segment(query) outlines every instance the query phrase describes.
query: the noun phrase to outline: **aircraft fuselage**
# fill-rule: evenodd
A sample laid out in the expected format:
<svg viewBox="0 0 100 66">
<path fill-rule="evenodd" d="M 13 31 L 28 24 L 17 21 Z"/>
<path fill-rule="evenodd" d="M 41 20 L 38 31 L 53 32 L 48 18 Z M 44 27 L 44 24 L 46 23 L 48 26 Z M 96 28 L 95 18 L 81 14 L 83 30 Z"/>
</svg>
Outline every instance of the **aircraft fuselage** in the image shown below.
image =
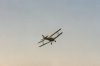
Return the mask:
<svg viewBox="0 0 100 66">
<path fill-rule="evenodd" d="M 49 38 L 45 37 L 44 39 L 51 41 L 54 41 L 54 38 Z"/>
</svg>

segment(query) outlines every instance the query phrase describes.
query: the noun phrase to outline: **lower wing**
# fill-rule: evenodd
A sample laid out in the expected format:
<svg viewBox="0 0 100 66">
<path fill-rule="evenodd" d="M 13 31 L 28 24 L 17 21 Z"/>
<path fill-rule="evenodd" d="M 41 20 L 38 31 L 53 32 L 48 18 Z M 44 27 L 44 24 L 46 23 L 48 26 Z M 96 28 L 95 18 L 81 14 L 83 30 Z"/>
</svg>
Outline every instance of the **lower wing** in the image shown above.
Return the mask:
<svg viewBox="0 0 100 66">
<path fill-rule="evenodd" d="M 44 41 L 44 39 L 43 39 L 39 42 L 37 43 L 40 43 Z"/>
<path fill-rule="evenodd" d="M 60 36 L 63 32 L 61 32 L 61 33 L 57 35 L 54 39 L 55 39 Z"/>
<path fill-rule="evenodd" d="M 50 41 L 48 42 L 43 44 L 38 47 L 41 47 L 49 43 L 50 43 Z"/>
</svg>

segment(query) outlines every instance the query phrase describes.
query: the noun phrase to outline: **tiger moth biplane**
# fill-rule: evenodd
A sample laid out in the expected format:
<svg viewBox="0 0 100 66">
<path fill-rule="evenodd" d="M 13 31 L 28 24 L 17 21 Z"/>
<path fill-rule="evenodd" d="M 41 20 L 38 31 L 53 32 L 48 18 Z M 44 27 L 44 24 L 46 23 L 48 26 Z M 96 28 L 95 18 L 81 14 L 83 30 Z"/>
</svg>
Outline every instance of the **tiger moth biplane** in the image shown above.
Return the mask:
<svg viewBox="0 0 100 66">
<path fill-rule="evenodd" d="M 61 28 L 59 29 L 55 32 L 49 36 L 46 36 L 42 35 L 43 39 L 42 38 L 40 42 L 37 43 L 44 43 L 38 47 L 41 47 L 49 43 L 51 43 L 52 46 L 52 42 L 56 42 L 56 40 L 55 39 L 60 36 L 63 32 L 59 32 L 61 33 L 58 32 L 62 29 Z M 45 40 L 49 41 L 45 43 L 44 42 Z M 56 36 L 53 35 L 57 34 L 56 35 Z"/>
</svg>

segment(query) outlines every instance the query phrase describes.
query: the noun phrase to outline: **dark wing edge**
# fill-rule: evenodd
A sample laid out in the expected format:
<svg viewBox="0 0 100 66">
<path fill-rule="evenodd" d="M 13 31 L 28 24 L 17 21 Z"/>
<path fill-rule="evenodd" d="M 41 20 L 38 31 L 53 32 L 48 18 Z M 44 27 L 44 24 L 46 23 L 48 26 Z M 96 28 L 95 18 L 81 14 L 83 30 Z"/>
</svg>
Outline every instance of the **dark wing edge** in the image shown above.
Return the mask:
<svg viewBox="0 0 100 66">
<path fill-rule="evenodd" d="M 59 29 L 50 36 L 51 37 L 55 34 L 61 30 L 61 28 Z"/>
<path fill-rule="evenodd" d="M 48 43 L 45 43 L 39 46 L 40 47 L 41 47 L 51 42 L 46 42 Z"/>
<path fill-rule="evenodd" d="M 55 39 L 60 36 L 63 32 L 61 32 L 61 33 L 57 35 L 54 39 Z"/>
<path fill-rule="evenodd" d="M 44 39 L 43 39 L 39 42 L 37 43 L 40 43 L 44 41 Z"/>
</svg>

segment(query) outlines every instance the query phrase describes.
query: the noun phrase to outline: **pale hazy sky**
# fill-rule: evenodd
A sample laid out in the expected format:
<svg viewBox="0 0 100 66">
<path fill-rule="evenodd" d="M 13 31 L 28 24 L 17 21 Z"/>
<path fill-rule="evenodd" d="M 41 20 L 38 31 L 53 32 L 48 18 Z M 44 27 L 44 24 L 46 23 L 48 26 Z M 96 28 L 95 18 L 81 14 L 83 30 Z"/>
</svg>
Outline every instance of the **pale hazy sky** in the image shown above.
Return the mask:
<svg viewBox="0 0 100 66">
<path fill-rule="evenodd" d="M 100 20 L 100 1 L 98 0 L 0 0 L 0 66 L 100 66 Z M 41 48 L 37 47 L 40 46 L 36 43 L 43 37 L 40 35 L 44 34 L 45 35 L 50 34 L 58 29 L 62 27 L 63 35 L 58 38 L 57 37 L 57 42 L 52 44 L 52 46 L 49 44 Z"/>
</svg>

